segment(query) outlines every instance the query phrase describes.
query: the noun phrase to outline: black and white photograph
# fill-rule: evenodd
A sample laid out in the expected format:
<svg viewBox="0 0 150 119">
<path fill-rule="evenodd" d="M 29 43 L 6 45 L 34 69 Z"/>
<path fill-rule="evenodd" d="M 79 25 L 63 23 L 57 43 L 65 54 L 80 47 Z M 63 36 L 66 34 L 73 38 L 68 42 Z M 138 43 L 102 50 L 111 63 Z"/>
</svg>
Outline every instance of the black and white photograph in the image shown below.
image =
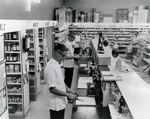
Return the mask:
<svg viewBox="0 0 150 119">
<path fill-rule="evenodd" d="M 150 0 L 0 0 L 0 119 L 150 119 Z"/>
</svg>

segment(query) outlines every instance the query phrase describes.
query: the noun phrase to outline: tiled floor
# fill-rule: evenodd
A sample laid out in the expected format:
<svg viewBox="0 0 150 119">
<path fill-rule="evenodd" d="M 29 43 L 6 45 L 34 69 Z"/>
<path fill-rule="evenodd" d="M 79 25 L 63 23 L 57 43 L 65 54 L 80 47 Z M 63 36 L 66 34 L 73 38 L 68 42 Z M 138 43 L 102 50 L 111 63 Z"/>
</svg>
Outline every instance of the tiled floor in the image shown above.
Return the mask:
<svg viewBox="0 0 150 119">
<path fill-rule="evenodd" d="M 49 113 L 49 109 L 48 111 L 45 105 L 43 94 L 42 92 L 45 91 L 45 85 L 47 84 L 41 84 L 41 91 L 36 101 L 32 101 L 30 104 L 30 108 L 29 112 L 28 112 L 26 117 L 24 118 L 27 119 L 50 119 Z"/>
</svg>

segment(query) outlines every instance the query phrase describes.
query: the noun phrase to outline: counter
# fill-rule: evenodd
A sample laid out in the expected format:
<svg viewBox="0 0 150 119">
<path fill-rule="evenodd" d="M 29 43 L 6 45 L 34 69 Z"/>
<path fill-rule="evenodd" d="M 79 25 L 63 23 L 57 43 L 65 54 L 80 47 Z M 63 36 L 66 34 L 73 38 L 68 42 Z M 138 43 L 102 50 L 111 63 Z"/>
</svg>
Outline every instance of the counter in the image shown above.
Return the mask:
<svg viewBox="0 0 150 119">
<path fill-rule="evenodd" d="M 111 57 L 111 64 L 108 66 L 113 75 L 120 76 L 124 80 L 122 81 L 118 81 L 116 82 L 119 88 L 119 89 L 123 96 L 127 104 L 132 115 L 134 119 L 149 119 L 150 117 L 150 88 L 143 79 L 138 76 L 124 61 L 122 61 L 124 66 L 129 67 L 127 68 L 131 71 L 129 72 L 122 72 L 117 69 L 116 70 L 115 64 L 116 66 L 117 57 L 116 59 L 112 57 L 111 52 L 111 50 L 108 46 L 105 50 Z M 92 42 L 93 46 L 96 46 L 97 42 L 95 38 Z"/>
<path fill-rule="evenodd" d="M 77 64 L 74 68 L 73 77 L 72 81 L 71 88 L 72 91 L 76 91 L 77 85 L 78 72 L 78 68 Z M 66 108 L 65 111 L 64 119 L 71 119 L 73 106 L 73 103 L 68 103 Z"/>
</svg>

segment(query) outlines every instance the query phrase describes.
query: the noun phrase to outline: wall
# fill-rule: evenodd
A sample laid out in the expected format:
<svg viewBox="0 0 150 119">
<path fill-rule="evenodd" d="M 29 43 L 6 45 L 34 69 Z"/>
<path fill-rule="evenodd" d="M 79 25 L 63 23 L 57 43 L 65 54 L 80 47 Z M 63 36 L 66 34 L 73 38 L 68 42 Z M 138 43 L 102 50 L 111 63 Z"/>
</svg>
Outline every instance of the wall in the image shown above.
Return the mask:
<svg viewBox="0 0 150 119">
<path fill-rule="evenodd" d="M 30 12 L 26 11 L 26 7 L 27 3 L 28 0 L 0 0 L 0 19 L 11 19 L 28 20 L 53 20 L 53 13 L 54 13 L 53 11 L 55 7 L 60 7 L 64 5 L 64 0 L 41 0 L 41 4 L 37 4 L 34 0 L 30 0 L 32 1 L 31 4 L 32 8 L 31 6 L 31 10 Z"/>
<path fill-rule="evenodd" d="M 139 5 L 147 6 L 150 5 L 150 1 L 148 0 L 65 0 L 65 6 L 67 7 L 71 7 L 75 10 L 80 9 L 80 10 L 84 10 L 86 12 L 92 12 L 92 8 L 96 7 L 97 12 L 101 11 L 102 13 L 107 14 L 113 14 L 113 21 L 116 22 L 116 19 L 117 9 L 128 8 L 130 10 L 136 10 Z"/>
</svg>

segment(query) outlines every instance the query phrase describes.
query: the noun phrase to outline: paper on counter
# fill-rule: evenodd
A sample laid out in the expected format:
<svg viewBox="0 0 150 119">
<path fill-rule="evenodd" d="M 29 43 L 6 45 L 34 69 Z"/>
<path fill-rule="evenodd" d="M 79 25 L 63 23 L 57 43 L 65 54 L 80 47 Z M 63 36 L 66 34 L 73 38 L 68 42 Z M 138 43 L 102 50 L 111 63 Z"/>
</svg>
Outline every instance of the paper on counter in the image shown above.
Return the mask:
<svg viewBox="0 0 150 119">
<path fill-rule="evenodd" d="M 79 100 L 76 100 L 76 105 L 79 106 L 96 106 L 95 98 L 93 97 L 78 97 Z"/>
<path fill-rule="evenodd" d="M 78 84 L 77 88 L 80 88 L 87 89 L 87 83 L 82 83 Z"/>
<path fill-rule="evenodd" d="M 101 75 L 104 76 L 113 76 L 112 72 L 108 71 L 101 71 Z"/>
<path fill-rule="evenodd" d="M 122 80 L 121 76 L 102 76 L 103 80 L 106 81 L 122 81 L 123 79 Z"/>
<path fill-rule="evenodd" d="M 80 64 L 80 67 L 87 67 L 87 64 Z"/>
<path fill-rule="evenodd" d="M 83 83 L 81 84 L 85 83 L 86 83 L 86 84 L 90 82 L 91 84 L 93 82 L 92 77 L 79 77 L 78 84 L 79 84 Z"/>
<path fill-rule="evenodd" d="M 85 79 L 92 80 L 92 77 L 79 77 L 79 79 Z"/>
</svg>

